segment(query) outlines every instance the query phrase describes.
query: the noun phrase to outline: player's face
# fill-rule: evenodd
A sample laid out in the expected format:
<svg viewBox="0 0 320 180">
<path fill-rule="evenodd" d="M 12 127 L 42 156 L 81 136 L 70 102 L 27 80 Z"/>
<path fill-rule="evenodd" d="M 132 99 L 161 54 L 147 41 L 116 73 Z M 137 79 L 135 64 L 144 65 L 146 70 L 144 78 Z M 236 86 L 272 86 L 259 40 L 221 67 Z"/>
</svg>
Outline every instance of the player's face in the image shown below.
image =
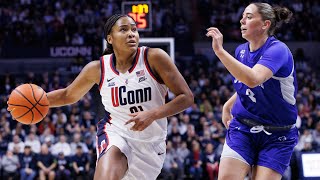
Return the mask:
<svg viewBox="0 0 320 180">
<path fill-rule="evenodd" d="M 137 50 L 139 42 L 139 35 L 135 21 L 132 18 L 128 17 L 123 17 L 118 20 L 112 28 L 110 35 L 108 35 L 108 40 L 112 45 L 114 50 L 123 50 L 128 49 L 133 50 Z"/>
<path fill-rule="evenodd" d="M 243 15 L 240 21 L 241 27 L 241 31 L 242 37 L 248 41 L 257 37 L 259 37 L 265 33 L 266 31 L 264 27 L 264 21 L 263 21 L 261 16 L 258 12 L 258 10 L 256 6 L 252 4 L 248 5 L 250 6 L 247 6 L 243 13 Z"/>
</svg>

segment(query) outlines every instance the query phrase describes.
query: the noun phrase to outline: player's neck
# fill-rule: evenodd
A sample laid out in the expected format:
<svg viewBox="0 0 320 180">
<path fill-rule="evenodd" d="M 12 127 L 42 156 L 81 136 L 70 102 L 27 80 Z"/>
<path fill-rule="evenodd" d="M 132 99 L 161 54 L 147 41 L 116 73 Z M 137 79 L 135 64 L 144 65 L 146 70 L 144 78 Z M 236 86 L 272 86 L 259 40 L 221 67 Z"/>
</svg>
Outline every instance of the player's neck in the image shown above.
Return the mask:
<svg viewBox="0 0 320 180">
<path fill-rule="evenodd" d="M 249 44 L 250 52 L 256 51 L 258 49 L 263 46 L 266 41 L 267 41 L 268 37 L 269 36 L 261 36 L 263 37 L 258 37 L 253 40 L 249 41 Z"/>
<path fill-rule="evenodd" d="M 136 53 L 130 54 L 129 55 L 127 54 L 120 55 L 120 53 L 115 53 L 116 57 L 116 59 L 115 66 L 118 71 L 122 73 L 124 73 L 128 71 L 131 67 L 133 63 Z"/>
</svg>

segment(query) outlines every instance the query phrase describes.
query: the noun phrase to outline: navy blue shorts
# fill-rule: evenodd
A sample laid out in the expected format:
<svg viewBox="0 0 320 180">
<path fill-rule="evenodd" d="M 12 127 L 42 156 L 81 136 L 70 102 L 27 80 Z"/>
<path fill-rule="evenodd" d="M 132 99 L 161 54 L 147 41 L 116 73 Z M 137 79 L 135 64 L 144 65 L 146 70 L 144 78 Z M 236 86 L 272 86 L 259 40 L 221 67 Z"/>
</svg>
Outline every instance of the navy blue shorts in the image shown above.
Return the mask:
<svg viewBox="0 0 320 180">
<path fill-rule="evenodd" d="M 294 149 L 298 141 L 298 129 L 295 127 L 288 131 L 284 131 L 270 132 L 273 134 L 268 135 L 263 131 L 256 133 L 251 133 L 250 131 L 251 127 L 241 123 L 235 119 L 233 119 L 230 124 L 226 137 L 226 142 L 229 147 L 235 151 L 244 158 L 249 165 L 257 165 L 269 168 L 274 170 L 283 175 L 283 174 L 288 166 Z"/>
</svg>

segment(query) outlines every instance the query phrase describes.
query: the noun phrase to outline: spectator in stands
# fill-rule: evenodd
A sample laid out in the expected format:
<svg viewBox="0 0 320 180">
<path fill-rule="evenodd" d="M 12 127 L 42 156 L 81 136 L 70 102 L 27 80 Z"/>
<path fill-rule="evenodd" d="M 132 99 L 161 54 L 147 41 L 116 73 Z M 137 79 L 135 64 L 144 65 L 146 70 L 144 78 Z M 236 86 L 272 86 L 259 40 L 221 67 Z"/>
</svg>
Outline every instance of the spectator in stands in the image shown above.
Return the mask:
<svg viewBox="0 0 320 180">
<path fill-rule="evenodd" d="M 95 150 L 95 145 L 94 145 L 95 143 L 92 139 L 90 135 L 91 134 L 86 133 L 84 137 L 84 144 L 85 146 L 83 147 L 87 147 L 88 151 L 87 153 L 93 153 L 96 149 Z"/>
<path fill-rule="evenodd" d="M 46 129 L 45 128 L 43 133 L 41 133 L 40 138 L 40 142 L 43 143 L 50 141 L 52 143 L 56 142 L 55 141 L 55 137 L 51 132 L 50 128 L 48 126 Z"/>
<path fill-rule="evenodd" d="M 76 147 L 76 153 L 73 157 L 72 163 L 73 171 L 74 175 L 77 180 L 80 179 L 84 180 L 87 179 L 90 166 L 89 160 L 87 154 L 85 154 L 84 155 L 81 144 Z"/>
<path fill-rule="evenodd" d="M 26 132 L 25 131 L 22 127 L 23 124 L 19 123 L 17 123 L 15 129 L 12 130 L 12 135 L 18 135 L 23 142 L 25 137 L 26 136 Z M 23 152 L 23 149 L 22 150 Z"/>
<path fill-rule="evenodd" d="M 185 163 L 185 161 L 188 156 L 189 156 L 190 152 L 190 151 L 187 147 L 187 143 L 184 141 L 182 141 L 179 145 L 179 147 L 177 149 L 177 154 L 180 160 L 184 165 Z"/>
<path fill-rule="evenodd" d="M 89 130 L 91 126 L 91 125 L 95 125 L 95 124 L 94 120 L 90 111 L 85 111 L 84 110 L 82 119 L 81 124 L 81 128 L 82 132 L 86 132 L 89 131 Z"/>
<path fill-rule="evenodd" d="M 179 131 L 181 135 L 185 136 L 187 133 L 188 125 L 190 122 L 190 118 L 189 114 L 185 114 L 181 113 L 179 115 L 180 120 L 179 127 Z"/>
<path fill-rule="evenodd" d="M 70 114 L 69 116 L 69 120 L 67 121 L 69 121 L 66 126 L 66 133 L 69 135 L 71 135 L 77 132 L 79 132 L 77 133 L 81 132 L 79 121 L 76 116 L 75 114 Z"/>
<path fill-rule="evenodd" d="M 14 154 L 13 153 L 11 150 L 8 150 L 6 153 L 6 155 L 2 157 L 1 161 L 1 165 L 3 168 L 3 175 L 4 179 L 17 179 L 19 176 L 19 172 L 18 170 L 20 166 L 18 156 Z"/>
<path fill-rule="evenodd" d="M 316 152 L 320 153 L 320 121 L 318 121 L 316 125 L 316 127 L 313 131 L 312 129 L 312 136 L 315 144 L 315 148 Z"/>
<path fill-rule="evenodd" d="M 31 148 L 31 146 L 27 144 L 24 148 L 24 153 L 23 153 L 19 156 L 20 166 L 20 180 L 33 180 L 36 176 L 37 175 L 36 168 L 36 160 L 35 156 L 32 151 Z"/>
<path fill-rule="evenodd" d="M 37 154 L 39 153 L 41 148 L 41 144 L 39 140 L 37 135 L 32 132 L 30 132 L 25 141 L 25 145 L 31 147 L 31 149 L 33 153 L 37 153 Z"/>
<path fill-rule="evenodd" d="M 38 130 L 38 131 L 40 134 L 44 134 L 43 133 L 48 127 L 49 129 L 51 134 L 54 134 L 55 132 L 55 127 L 53 123 L 52 122 L 51 117 L 50 119 L 50 114 L 46 114 L 48 115 L 39 123 Z M 49 133 L 48 131 L 47 133 Z M 50 110 L 49 111 L 50 113 Z"/>
<path fill-rule="evenodd" d="M 65 135 L 60 135 L 59 137 L 59 141 L 51 147 L 53 148 L 51 150 L 52 155 L 56 156 L 59 154 L 57 153 L 64 152 L 62 153 L 66 156 L 70 156 L 72 153 L 71 147 L 69 143 L 68 143 Z"/>
<path fill-rule="evenodd" d="M 91 129 L 87 132 L 85 134 L 86 141 L 85 142 L 89 150 L 90 150 L 90 149 L 95 151 L 96 145 L 96 127 L 92 125 L 90 128 Z"/>
<path fill-rule="evenodd" d="M 56 177 L 56 179 L 61 180 L 67 180 L 69 179 L 71 175 L 70 166 L 71 163 L 68 157 L 65 157 L 63 152 L 59 152 L 58 155 L 55 160 L 57 164 L 55 171 Z"/>
<path fill-rule="evenodd" d="M 52 122 L 53 124 L 57 124 L 58 122 L 59 121 L 61 122 L 59 123 L 65 124 L 67 121 L 67 117 L 65 113 L 63 112 L 61 108 L 56 108 L 56 112 L 52 114 Z"/>
<path fill-rule="evenodd" d="M 218 178 L 219 162 L 218 164 L 220 156 L 217 156 L 214 145 L 212 143 L 208 143 L 207 145 L 206 143 L 205 150 L 203 160 L 204 166 L 204 170 L 205 168 L 206 173 L 209 177 L 209 180 L 214 180 Z"/>
<path fill-rule="evenodd" d="M 51 180 L 55 179 L 55 173 L 54 169 L 56 168 L 56 163 L 54 160 L 54 156 L 49 152 L 48 147 L 46 144 L 42 144 L 40 153 L 37 157 L 37 166 L 39 169 L 39 176 L 40 180 L 44 180 L 47 179 L 46 177 L 48 176 L 48 179 Z"/>
<path fill-rule="evenodd" d="M 87 145 L 82 141 L 85 140 L 81 138 L 81 134 L 79 133 L 75 133 L 73 136 L 73 140 L 70 145 L 71 149 L 71 155 L 75 155 L 77 151 L 77 147 L 80 146 L 82 147 L 83 154 L 84 152 L 85 154 L 88 153 L 88 149 Z"/>
<path fill-rule="evenodd" d="M 183 175 L 183 162 L 180 161 L 182 160 L 178 158 L 178 155 L 176 150 L 173 146 L 173 143 L 170 141 L 167 142 L 166 151 L 166 156 L 163 168 L 162 173 L 166 180 L 167 179 L 169 180 L 174 179 L 178 179 L 178 180 L 182 179 Z"/>
<path fill-rule="evenodd" d="M 23 153 L 25 144 L 23 141 L 21 141 L 20 137 L 18 135 L 14 135 L 13 137 L 13 141 L 8 144 L 8 150 L 12 151 L 11 152 L 13 151 L 15 146 L 17 146 L 19 150 L 18 149 L 19 153 Z"/>
<path fill-rule="evenodd" d="M 189 167 L 189 171 L 191 178 L 196 179 L 194 180 L 199 180 L 203 178 L 203 161 L 202 156 L 203 158 L 203 153 L 200 147 L 201 147 L 198 141 L 194 140 L 192 142 L 192 150 L 187 158 L 187 163 Z"/>
<path fill-rule="evenodd" d="M 8 147 L 8 143 L 3 137 L 2 132 L 0 135 L 0 157 L 6 153 Z"/>
</svg>

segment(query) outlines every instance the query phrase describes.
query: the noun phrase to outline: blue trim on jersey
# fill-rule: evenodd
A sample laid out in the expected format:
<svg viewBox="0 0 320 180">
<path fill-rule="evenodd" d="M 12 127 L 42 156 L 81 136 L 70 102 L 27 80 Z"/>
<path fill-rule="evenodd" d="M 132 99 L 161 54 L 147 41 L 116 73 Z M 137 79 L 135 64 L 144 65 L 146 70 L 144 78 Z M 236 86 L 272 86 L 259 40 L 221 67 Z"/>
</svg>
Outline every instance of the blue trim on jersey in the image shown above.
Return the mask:
<svg viewBox="0 0 320 180">
<path fill-rule="evenodd" d="M 137 65 L 140 54 L 140 47 L 138 47 L 136 54 L 134 58 L 134 62 L 132 66 L 129 68 L 128 72 L 131 73 L 134 69 L 136 66 Z"/>
<path fill-rule="evenodd" d="M 151 68 L 147 57 L 149 48 L 147 47 L 145 48 L 144 57 L 144 61 L 146 65 L 148 71 L 153 78 L 160 84 L 164 84 L 164 83 L 161 79 L 157 78 L 157 77 Z"/>
<path fill-rule="evenodd" d="M 104 65 L 104 60 L 103 56 L 101 57 L 100 58 L 100 67 L 101 73 L 99 85 L 99 89 L 100 91 L 103 84 L 104 80 L 105 71 L 104 68 L 105 70 Z"/>
<path fill-rule="evenodd" d="M 110 113 L 106 111 L 106 113 L 105 117 L 98 122 L 96 126 L 97 126 L 97 136 L 102 135 L 100 134 L 104 133 L 105 125 L 107 123 L 112 124 L 111 121 L 112 117 L 111 119 Z"/>
</svg>

